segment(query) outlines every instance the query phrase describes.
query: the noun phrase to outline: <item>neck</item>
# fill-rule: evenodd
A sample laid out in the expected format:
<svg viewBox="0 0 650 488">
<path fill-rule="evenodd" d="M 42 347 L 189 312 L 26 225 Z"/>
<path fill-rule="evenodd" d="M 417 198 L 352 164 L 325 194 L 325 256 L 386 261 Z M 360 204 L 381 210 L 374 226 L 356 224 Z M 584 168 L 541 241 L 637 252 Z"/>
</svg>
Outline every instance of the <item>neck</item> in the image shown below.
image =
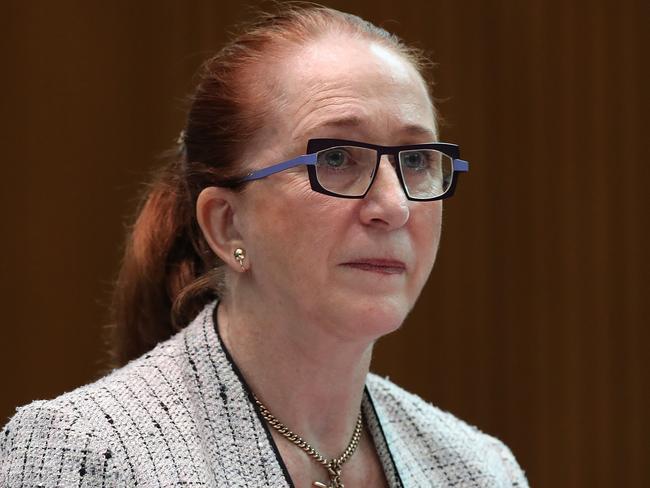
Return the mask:
<svg viewBox="0 0 650 488">
<path fill-rule="evenodd" d="M 290 429 L 316 447 L 327 458 L 337 457 L 346 446 L 353 432 L 361 403 L 366 376 L 369 369 L 373 342 L 369 340 L 355 343 L 338 338 L 317 324 L 304 322 L 300 317 L 291 317 L 284 310 L 276 314 L 273 309 L 258 302 L 251 306 L 245 306 L 232 298 L 220 303 L 218 310 L 218 324 L 221 337 L 254 393 L 273 415 Z"/>
</svg>

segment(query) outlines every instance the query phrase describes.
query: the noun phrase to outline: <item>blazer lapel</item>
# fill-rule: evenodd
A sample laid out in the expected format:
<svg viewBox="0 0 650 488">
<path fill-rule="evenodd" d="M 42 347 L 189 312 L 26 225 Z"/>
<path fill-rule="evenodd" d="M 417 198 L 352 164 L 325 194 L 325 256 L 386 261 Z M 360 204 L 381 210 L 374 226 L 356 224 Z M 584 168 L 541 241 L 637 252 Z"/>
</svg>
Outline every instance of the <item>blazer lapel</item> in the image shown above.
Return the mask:
<svg viewBox="0 0 650 488">
<path fill-rule="evenodd" d="M 387 420 L 384 413 L 374 400 L 368 385 L 366 385 L 364 397 L 362 403 L 362 407 L 367 424 L 370 431 L 380 460 L 382 464 L 389 488 L 403 488 L 404 486 L 399 471 L 399 467 L 397 463 L 393 452 L 394 447 L 390 439 L 394 437 L 393 433 Z"/>
<path fill-rule="evenodd" d="M 216 333 L 212 317 L 217 300 L 206 306 L 185 330 L 184 338 L 187 361 L 185 378 L 189 385 L 199 430 L 218 486 L 259 486 L 288 487 L 292 486 L 287 470 L 279 455 L 266 425 L 255 408 L 243 380 Z"/>
</svg>

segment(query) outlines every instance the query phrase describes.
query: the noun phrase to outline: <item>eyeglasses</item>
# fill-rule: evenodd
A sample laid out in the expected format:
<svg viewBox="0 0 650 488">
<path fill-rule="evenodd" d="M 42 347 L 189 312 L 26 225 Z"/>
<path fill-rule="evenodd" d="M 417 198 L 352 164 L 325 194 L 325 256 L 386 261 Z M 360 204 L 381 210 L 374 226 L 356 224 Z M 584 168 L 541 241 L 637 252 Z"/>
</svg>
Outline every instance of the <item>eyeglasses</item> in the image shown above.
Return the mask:
<svg viewBox="0 0 650 488">
<path fill-rule="evenodd" d="M 416 201 L 431 201 L 447 198 L 453 194 L 459 173 L 469 171 L 469 162 L 459 159 L 460 151 L 458 145 L 446 143 L 432 143 L 397 146 L 383 146 L 346 140 L 332 139 L 310 139 L 307 146 L 307 154 L 252 172 L 234 184 L 261 179 L 282 171 L 302 165 L 306 165 L 312 190 L 327 195 L 344 198 L 364 198 L 375 179 L 380 163 L 381 156 L 386 154 L 395 168 L 400 183 L 408 199 Z"/>
</svg>

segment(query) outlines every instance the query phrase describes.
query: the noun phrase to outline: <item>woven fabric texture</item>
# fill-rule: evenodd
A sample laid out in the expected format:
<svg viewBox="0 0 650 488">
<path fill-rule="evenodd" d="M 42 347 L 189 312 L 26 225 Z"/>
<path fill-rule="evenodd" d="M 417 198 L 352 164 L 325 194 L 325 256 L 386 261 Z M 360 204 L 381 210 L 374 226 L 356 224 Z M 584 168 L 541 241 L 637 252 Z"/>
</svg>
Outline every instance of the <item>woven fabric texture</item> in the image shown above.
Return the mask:
<svg viewBox="0 0 650 488">
<path fill-rule="evenodd" d="M 279 455 L 268 428 L 251 399 L 248 388 L 218 337 L 213 319 L 216 302 L 207 305 L 186 328 L 148 353 L 97 381 L 51 400 L 34 402 L 19 409 L 0 434 L 0 486 L 5 487 L 285 487 L 294 486 Z M 369 373 L 362 408 L 390 487 L 528 487 L 527 481 L 509 450 L 500 442 L 384 379 Z"/>
</svg>

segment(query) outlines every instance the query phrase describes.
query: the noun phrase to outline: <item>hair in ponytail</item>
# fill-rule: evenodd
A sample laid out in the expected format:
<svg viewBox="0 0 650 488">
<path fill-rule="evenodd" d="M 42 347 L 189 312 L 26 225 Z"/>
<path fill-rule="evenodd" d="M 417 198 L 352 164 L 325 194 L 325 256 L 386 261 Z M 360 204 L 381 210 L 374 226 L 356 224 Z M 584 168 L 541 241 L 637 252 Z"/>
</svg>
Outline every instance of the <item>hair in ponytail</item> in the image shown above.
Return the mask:
<svg viewBox="0 0 650 488">
<path fill-rule="evenodd" d="M 278 13 L 260 15 L 257 20 L 243 27 L 243 32 L 203 65 L 196 90 L 191 97 L 187 122 L 180 141 L 181 149 L 152 177 L 143 194 L 127 238 L 125 251 L 112 296 L 111 311 L 112 366 L 117 367 L 143 354 L 187 325 L 207 302 L 224 294 L 224 265 L 210 249 L 196 220 L 195 207 L 198 195 L 203 188 L 213 185 L 233 186 L 229 183 L 245 174 L 241 159 L 245 146 L 268 121 L 276 99 L 270 86 L 265 84 L 264 67 L 309 41 L 330 33 L 368 39 L 388 46 L 409 60 L 420 72 L 430 64 L 420 51 L 407 46 L 395 36 L 356 16 L 312 4 L 304 5 L 279 6 Z"/>
</svg>

